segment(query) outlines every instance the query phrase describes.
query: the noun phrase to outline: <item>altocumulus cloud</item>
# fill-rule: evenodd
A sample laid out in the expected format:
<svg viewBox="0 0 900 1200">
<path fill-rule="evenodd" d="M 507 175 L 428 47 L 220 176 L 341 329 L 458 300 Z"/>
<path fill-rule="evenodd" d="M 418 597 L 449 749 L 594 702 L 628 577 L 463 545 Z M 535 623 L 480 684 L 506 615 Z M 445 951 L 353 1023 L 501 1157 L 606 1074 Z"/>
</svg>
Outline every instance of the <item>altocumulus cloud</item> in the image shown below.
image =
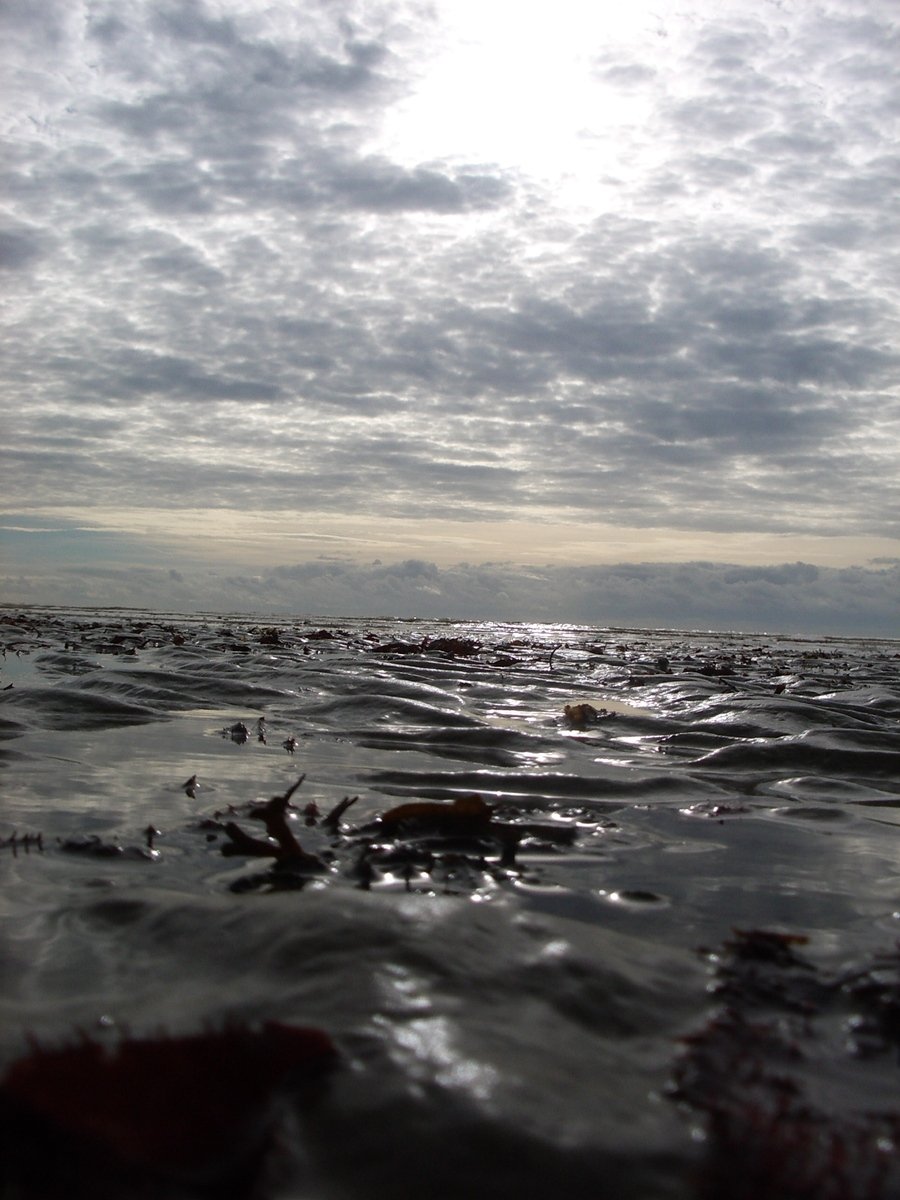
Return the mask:
<svg viewBox="0 0 900 1200">
<path fill-rule="evenodd" d="M 605 113 L 622 104 L 639 111 L 587 174 L 579 204 L 563 203 L 552 180 L 510 161 L 441 156 L 410 164 L 381 137 L 385 115 L 411 95 L 442 39 L 441 6 L 388 0 L 306 0 L 296 3 L 45 0 L 3 6 L 9 103 L 4 120 L 6 202 L 0 232 L 0 267 L 8 300 L 4 487 L 13 512 L 168 507 L 367 513 L 376 518 L 552 519 L 739 533 L 900 536 L 897 298 L 896 130 L 900 39 L 892 3 L 850 0 L 667 7 L 648 41 L 597 37 L 581 62 L 596 102 L 578 133 L 586 152 L 609 136 Z M 771 612 L 796 592 L 854 613 L 849 585 L 834 579 L 742 578 L 711 567 L 706 594 L 727 605 L 740 592 Z M 615 605 L 633 585 L 609 573 L 548 582 L 546 596 L 574 588 L 578 618 L 594 585 Z M 482 593 L 472 567 L 420 593 L 467 607 Z M 409 596 L 409 577 L 366 575 L 368 595 Z M 677 568 L 652 567 L 653 598 L 679 594 Z M 870 604 L 891 571 L 862 570 L 858 605 Z M 233 586 L 273 590 L 302 584 L 274 571 Z M 538 578 L 511 571 L 506 587 L 526 598 L 540 595 Z"/>
</svg>

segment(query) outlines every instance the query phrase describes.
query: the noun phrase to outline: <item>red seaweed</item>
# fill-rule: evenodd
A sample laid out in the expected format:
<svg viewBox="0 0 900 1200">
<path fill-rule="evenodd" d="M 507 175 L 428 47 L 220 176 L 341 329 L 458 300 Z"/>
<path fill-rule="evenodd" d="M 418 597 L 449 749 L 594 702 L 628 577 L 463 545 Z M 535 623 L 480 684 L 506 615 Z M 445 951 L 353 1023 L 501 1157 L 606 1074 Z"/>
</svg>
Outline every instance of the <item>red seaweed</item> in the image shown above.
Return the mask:
<svg viewBox="0 0 900 1200">
<path fill-rule="evenodd" d="M 866 1074 L 881 1062 L 889 1077 L 894 1072 L 900 1031 L 895 1015 L 900 1009 L 900 955 L 879 956 L 873 963 L 850 973 L 828 974 L 797 953 L 806 937 L 763 930 L 734 930 L 734 937 L 711 957 L 716 966 L 713 993 L 725 1006 L 701 1029 L 683 1039 L 686 1049 L 676 1067 L 672 1096 L 706 1118 L 708 1154 L 700 1193 L 705 1200 L 893 1200 L 900 1192 L 900 1107 L 879 1109 L 856 1105 L 851 1096 L 834 1091 L 833 1080 L 854 1072 L 864 1093 Z M 819 1091 L 818 1079 L 833 1082 Z M 834 1038 L 838 1021 L 842 1036 Z"/>
<path fill-rule="evenodd" d="M 289 1091 L 307 1100 L 337 1058 L 336 1048 L 326 1032 L 269 1021 L 256 1030 L 239 1024 L 216 1031 L 177 1037 L 125 1038 L 113 1049 L 86 1038 L 73 1045 L 49 1050 L 34 1044 L 29 1054 L 10 1065 L 0 1087 L 0 1122 L 4 1130 L 6 1169 L 15 1164 L 22 1188 L 15 1194 L 27 1197 L 92 1194 L 99 1181 L 133 1177 L 169 1179 L 191 1186 L 208 1186 L 225 1177 L 232 1182 L 255 1170 L 269 1145 L 275 1100 Z M 58 1178 L 64 1168 L 49 1165 L 52 1158 L 66 1159 L 65 1180 Z"/>
</svg>

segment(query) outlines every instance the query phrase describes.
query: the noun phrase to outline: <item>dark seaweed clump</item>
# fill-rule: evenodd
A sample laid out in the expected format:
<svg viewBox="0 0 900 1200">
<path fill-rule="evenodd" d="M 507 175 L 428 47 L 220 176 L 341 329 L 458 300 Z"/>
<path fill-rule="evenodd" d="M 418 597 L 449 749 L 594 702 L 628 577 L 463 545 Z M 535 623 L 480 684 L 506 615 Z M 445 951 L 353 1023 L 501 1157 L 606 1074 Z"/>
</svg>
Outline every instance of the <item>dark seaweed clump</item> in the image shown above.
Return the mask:
<svg viewBox="0 0 900 1200">
<path fill-rule="evenodd" d="M 850 1097 L 890 1097 L 895 1088 L 900 1044 L 900 948 L 856 969 L 830 973 L 819 968 L 800 952 L 806 938 L 777 932 L 739 929 L 720 951 L 707 953 L 714 970 L 713 991 L 722 1006 L 703 1028 L 685 1039 L 685 1051 L 677 1063 L 671 1095 L 705 1119 L 708 1151 L 698 1194 L 705 1200 L 890 1200 L 900 1195 L 900 1111 L 895 1107 Z"/>
<path fill-rule="evenodd" d="M 290 801 L 306 777 L 302 776 L 286 792 L 265 803 L 251 805 L 245 816 L 264 825 L 265 837 L 252 836 L 242 825 L 220 813 L 200 823 L 209 836 L 225 835 L 221 850 L 226 856 L 272 859 L 272 867 L 264 873 L 246 876 L 230 886 L 236 891 L 300 889 L 314 876 L 335 871 L 365 890 L 386 877 L 402 878 L 406 891 L 413 890 L 413 880 L 422 880 L 428 889 L 439 884 L 444 890 L 470 892 L 478 888 L 486 876 L 499 880 L 523 873 L 516 856 L 523 843 L 532 852 L 552 852 L 556 845 L 574 840 L 574 831 L 552 823 L 522 819 L 518 813 L 499 811 L 474 792 L 447 803 L 416 801 L 388 810 L 359 827 L 345 824 L 344 817 L 359 797 L 346 797 L 324 817 L 314 802 L 298 810 Z M 294 831 L 300 814 L 306 830 L 316 830 L 318 850 L 304 848 Z"/>
</svg>

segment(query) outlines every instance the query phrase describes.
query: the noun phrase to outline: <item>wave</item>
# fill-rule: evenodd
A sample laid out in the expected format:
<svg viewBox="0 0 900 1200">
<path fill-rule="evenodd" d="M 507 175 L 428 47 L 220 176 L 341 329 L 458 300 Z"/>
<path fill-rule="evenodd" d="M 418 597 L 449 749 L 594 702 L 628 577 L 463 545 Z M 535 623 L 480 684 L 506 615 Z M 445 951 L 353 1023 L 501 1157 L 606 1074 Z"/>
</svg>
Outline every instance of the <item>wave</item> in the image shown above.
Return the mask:
<svg viewBox="0 0 900 1200">
<path fill-rule="evenodd" d="M 0 695 L 0 701 L 22 715 L 24 726 L 42 729 L 84 731 L 122 724 L 136 724 L 158 720 L 164 715 L 165 710 L 144 703 L 122 698 L 112 693 L 113 689 L 105 689 L 97 695 L 83 688 L 64 687 L 43 688 L 26 687 L 15 689 L 14 697 L 7 693 Z"/>
<path fill-rule="evenodd" d="M 0 840 L 11 971 L 0 1004 L 1 1065 L 30 1053 L 28 1035 L 53 1046 L 83 1035 L 102 1044 L 277 1023 L 321 1026 L 337 1044 L 340 1064 L 313 1108 L 293 1108 L 275 1143 L 295 1151 L 297 1177 L 282 1187 L 263 1171 L 247 1187 L 263 1200 L 296 1194 L 388 1198 L 403 1190 L 501 1200 L 552 1188 L 580 1200 L 602 1194 L 696 1200 L 698 1171 L 717 1145 L 714 1108 L 686 1075 L 700 1067 L 722 1092 L 715 1053 L 735 1055 L 728 1114 L 745 1133 L 756 1093 L 740 1091 L 743 1052 L 714 1015 L 729 993 L 709 989 L 741 986 L 742 1028 L 761 1063 L 772 1004 L 785 1037 L 793 1017 L 780 1009 L 810 981 L 833 980 L 833 1007 L 848 1003 L 853 978 L 884 983 L 897 933 L 896 866 L 900 845 L 900 664 L 894 644 L 541 625 L 290 620 L 114 613 L 29 615 L 27 649 L 0 662 L 4 799 Z M 848 1008 L 852 1037 L 869 1037 L 852 1082 L 826 1071 L 836 1129 L 870 1094 L 900 1121 L 893 1095 L 896 1046 L 878 1049 L 873 1023 Z M 81 1155 L 73 1166 L 82 1194 L 103 1194 L 103 1165 Z M 815 963 L 783 977 L 801 934 Z M 804 993 L 795 1038 L 807 1038 L 805 1024 L 824 994 Z M 676 1076 L 696 1110 L 667 1099 Z M 172 1199 L 198 1200 L 194 1182 L 182 1180 Z M 754 953 L 754 972 L 735 974 L 741 953 Z M 154 1183 L 136 1179 L 133 1195 L 150 1194 Z M 802 1072 L 819 1069 L 811 1048 Z"/>
</svg>

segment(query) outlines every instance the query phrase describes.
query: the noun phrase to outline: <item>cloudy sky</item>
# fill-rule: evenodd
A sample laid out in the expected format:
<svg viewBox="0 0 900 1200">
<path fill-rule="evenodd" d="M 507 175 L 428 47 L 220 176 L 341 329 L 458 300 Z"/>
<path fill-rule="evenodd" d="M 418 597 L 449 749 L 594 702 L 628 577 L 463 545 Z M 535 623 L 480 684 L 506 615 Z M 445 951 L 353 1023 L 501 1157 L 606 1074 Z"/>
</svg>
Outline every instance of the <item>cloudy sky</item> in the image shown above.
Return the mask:
<svg viewBox="0 0 900 1200">
<path fill-rule="evenodd" d="M 175 608 L 509 617 L 900 634 L 900 128 L 900 25 L 895 0 L 422 0 L 0 0 L 3 69 L 0 292 L 3 308 L 3 598 L 6 602 L 151 604 Z"/>
</svg>

